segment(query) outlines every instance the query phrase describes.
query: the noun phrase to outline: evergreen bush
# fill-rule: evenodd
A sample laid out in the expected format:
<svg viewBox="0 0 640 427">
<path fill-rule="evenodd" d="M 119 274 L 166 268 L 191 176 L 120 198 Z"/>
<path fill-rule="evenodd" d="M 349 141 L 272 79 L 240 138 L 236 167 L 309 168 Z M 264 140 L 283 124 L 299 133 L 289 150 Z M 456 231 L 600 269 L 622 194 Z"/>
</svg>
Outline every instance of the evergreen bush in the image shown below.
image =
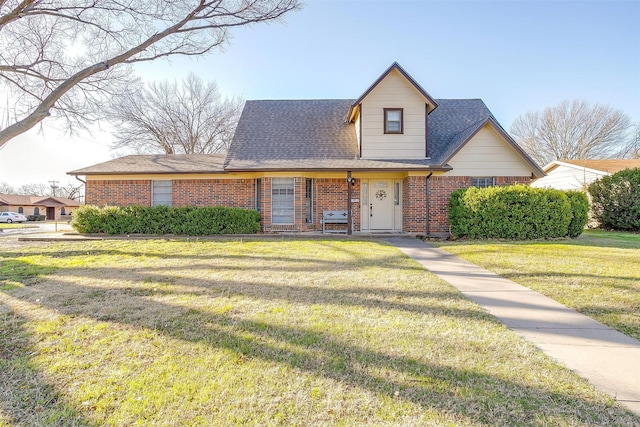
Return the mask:
<svg viewBox="0 0 640 427">
<path fill-rule="evenodd" d="M 592 214 L 602 228 L 626 231 L 640 231 L 640 168 L 634 168 L 620 171 L 612 175 L 604 177 L 594 182 L 589 186 L 588 190 L 592 198 Z"/>
<path fill-rule="evenodd" d="M 177 207 L 157 206 L 153 207 L 131 206 L 126 207 L 108 206 L 101 208 L 93 206 L 82 206 L 74 212 L 71 224 L 75 230 L 81 233 L 132 234 L 174 234 L 195 236 L 200 235 L 235 234 L 253 234 L 259 231 L 260 214 L 254 210 L 218 206 L 212 207 Z"/>
<path fill-rule="evenodd" d="M 532 188 L 526 185 L 512 185 L 514 186 L 479 188 L 473 187 L 452 192 L 449 207 L 449 217 L 452 235 L 456 237 L 466 237 L 475 239 L 486 238 L 519 239 L 532 239 L 553 238 L 570 236 L 577 237 L 586 224 L 585 199 L 576 194 L 568 195 L 560 190 Z"/>
</svg>

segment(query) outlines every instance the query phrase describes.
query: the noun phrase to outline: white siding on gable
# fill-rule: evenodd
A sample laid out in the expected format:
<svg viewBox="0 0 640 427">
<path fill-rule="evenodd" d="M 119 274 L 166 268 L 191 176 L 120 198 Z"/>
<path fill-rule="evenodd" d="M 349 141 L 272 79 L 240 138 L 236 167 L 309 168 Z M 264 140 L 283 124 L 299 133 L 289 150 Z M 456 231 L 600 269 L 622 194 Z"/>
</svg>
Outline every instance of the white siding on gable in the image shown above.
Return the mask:
<svg viewBox="0 0 640 427">
<path fill-rule="evenodd" d="M 532 172 L 531 166 L 519 155 L 501 135 L 486 125 L 463 146 L 448 163 L 453 167 L 452 171 L 446 173 L 449 176 L 530 176 Z"/>
<path fill-rule="evenodd" d="M 572 167 L 564 165 L 560 165 L 548 172 L 548 175 L 535 181 L 531 184 L 532 187 L 543 188 L 552 188 L 564 190 L 582 190 L 592 182 L 608 174 L 604 173 L 600 173 L 577 166 Z"/>
<path fill-rule="evenodd" d="M 390 159 L 425 158 L 425 99 L 420 92 L 397 71 L 393 70 L 363 99 L 361 123 L 362 129 L 362 158 L 386 158 Z M 403 108 L 403 134 L 384 134 L 384 108 Z"/>
<path fill-rule="evenodd" d="M 358 114 L 355 120 L 355 124 L 354 129 L 355 127 L 356 136 L 358 144 L 358 148 L 360 147 L 361 143 L 360 138 L 361 118 L 359 114 Z"/>
</svg>

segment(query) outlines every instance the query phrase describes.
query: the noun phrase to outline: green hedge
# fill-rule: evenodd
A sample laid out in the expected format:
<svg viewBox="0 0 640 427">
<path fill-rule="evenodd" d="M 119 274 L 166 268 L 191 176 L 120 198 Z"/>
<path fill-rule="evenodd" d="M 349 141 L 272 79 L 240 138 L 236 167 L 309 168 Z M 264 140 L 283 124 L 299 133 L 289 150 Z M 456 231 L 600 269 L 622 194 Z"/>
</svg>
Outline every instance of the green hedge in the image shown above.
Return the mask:
<svg viewBox="0 0 640 427">
<path fill-rule="evenodd" d="M 456 237 L 481 238 L 530 239 L 553 238 L 570 236 L 575 238 L 581 234 L 587 221 L 588 202 L 585 195 L 577 192 L 566 192 L 558 190 L 533 188 L 525 185 L 512 185 L 514 186 L 460 189 L 452 193 L 449 206 L 449 219 L 451 226 L 451 234 Z"/>
<path fill-rule="evenodd" d="M 594 182 L 589 186 L 588 190 L 592 198 L 592 209 L 593 215 L 602 228 L 626 231 L 640 231 L 640 168 L 633 168 L 620 171 L 612 175 L 604 177 Z"/>
<path fill-rule="evenodd" d="M 45 215 L 27 215 L 27 221 L 45 221 L 46 217 Z"/>
<path fill-rule="evenodd" d="M 159 206 L 151 207 L 133 206 L 123 207 L 109 206 L 102 208 L 91 206 L 82 206 L 74 211 L 71 226 L 80 233 L 133 234 L 167 234 L 190 235 L 249 234 L 257 233 L 260 227 L 259 223 L 260 218 L 259 211 L 240 208 L 231 208 L 219 206 L 213 207 L 173 207 Z"/>
<path fill-rule="evenodd" d="M 568 230 L 568 237 L 575 238 L 581 235 L 589 219 L 589 201 L 587 195 L 580 191 L 566 191 L 565 193 L 571 206 L 572 216 L 571 222 L 569 223 Z"/>
</svg>

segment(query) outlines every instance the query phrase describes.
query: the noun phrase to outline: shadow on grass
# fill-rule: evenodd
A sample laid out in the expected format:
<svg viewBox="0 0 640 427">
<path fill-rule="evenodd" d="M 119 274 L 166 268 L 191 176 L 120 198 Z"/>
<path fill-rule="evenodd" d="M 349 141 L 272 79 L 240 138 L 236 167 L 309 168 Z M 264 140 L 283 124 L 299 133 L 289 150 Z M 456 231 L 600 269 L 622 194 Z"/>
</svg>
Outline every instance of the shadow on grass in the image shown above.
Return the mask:
<svg viewBox="0 0 640 427">
<path fill-rule="evenodd" d="M 64 393 L 48 382 L 42 372 L 36 367 L 31 358 L 36 352 L 30 342 L 30 334 L 24 327 L 26 320 L 13 312 L 0 301 L 0 425 L 5 420 L 10 425 L 27 425 L 32 426 L 39 425 L 90 426 L 94 425 L 83 417 L 81 412 L 65 401 Z"/>
<path fill-rule="evenodd" d="M 142 329 L 150 328 L 174 339 L 202 344 L 214 349 L 226 349 L 244 358 L 274 362 L 319 378 L 331 379 L 350 386 L 355 386 L 392 399 L 398 399 L 453 415 L 455 419 L 485 425 L 526 425 L 534 420 L 539 424 L 545 419 L 552 419 L 568 425 L 580 423 L 603 425 L 613 423 L 632 425 L 640 421 L 620 409 L 586 399 L 568 392 L 557 392 L 505 379 L 498 376 L 466 369 L 453 368 L 397 355 L 354 345 L 346 340 L 339 340 L 330 334 L 303 327 L 284 326 L 226 314 L 219 314 L 198 308 L 177 306 L 151 299 L 156 293 L 152 290 L 136 294 L 135 284 L 142 285 L 140 278 L 150 274 L 143 271 L 131 271 L 134 288 L 98 288 L 68 283 L 56 275 L 49 276 L 45 283 L 10 291 L 12 297 L 28 301 L 40 300 L 42 305 L 61 313 L 117 323 Z M 342 304 L 369 307 L 363 298 L 366 288 L 354 292 L 348 288 L 343 295 L 330 287 L 314 287 L 296 291 L 297 286 L 278 286 L 280 296 L 290 296 L 289 301 L 307 304 L 333 304 L 343 299 Z M 434 309 L 430 306 L 418 304 L 403 306 L 398 303 L 380 302 L 379 308 L 392 310 L 396 309 L 428 314 Z M 60 272 L 66 275 L 84 275 L 95 280 L 108 276 L 109 269 L 90 270 L 70 268 Z M 491 316 L 480 312 L 453 312 L 453 316 L 470 321 L 496 322 Z M 273 285 L 260 285 L 257 278 L 253 278 L 251 299 L 266 298 Z M 215 298 L 229 298 L 220 294 L 219 286 L 202 281 L 197 285 L 205 295 Z M 98 295 L 106 300 L 99 313 L 93 310 L 96 305 L 91 303 Z M 456 293 L 425 293 L 428 298 L 450 298 Z M 247 285 L 227 282 L 226 287 L 248 289 Z M 30 353 L 30 348 L 18 350 L 22 357 Z M 116 299 L 126 301 L 126 305 L 108 303 Z M 161 323 L 153 318 L 156 314 L 162 318 Z M 16 419 L 21 413 L 15 412 Z"/>
</svg>

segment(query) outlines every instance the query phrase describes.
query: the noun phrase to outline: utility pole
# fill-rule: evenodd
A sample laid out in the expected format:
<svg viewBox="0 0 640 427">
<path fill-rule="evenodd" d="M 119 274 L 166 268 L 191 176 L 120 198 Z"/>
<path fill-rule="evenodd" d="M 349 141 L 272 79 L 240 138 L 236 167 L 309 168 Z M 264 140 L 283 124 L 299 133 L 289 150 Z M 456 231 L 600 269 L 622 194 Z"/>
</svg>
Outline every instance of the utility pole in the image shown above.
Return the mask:
<svg viewBox="0 0 640 427">
<path fill-rule="evenodd" d="M 54 180 L 49 182 L 52 194 L 51 195 L 52 197 L 56 197 L 56 189 L 60 188 L 59 187 L 58 184 L 59 182 Z"/>
</svg>

